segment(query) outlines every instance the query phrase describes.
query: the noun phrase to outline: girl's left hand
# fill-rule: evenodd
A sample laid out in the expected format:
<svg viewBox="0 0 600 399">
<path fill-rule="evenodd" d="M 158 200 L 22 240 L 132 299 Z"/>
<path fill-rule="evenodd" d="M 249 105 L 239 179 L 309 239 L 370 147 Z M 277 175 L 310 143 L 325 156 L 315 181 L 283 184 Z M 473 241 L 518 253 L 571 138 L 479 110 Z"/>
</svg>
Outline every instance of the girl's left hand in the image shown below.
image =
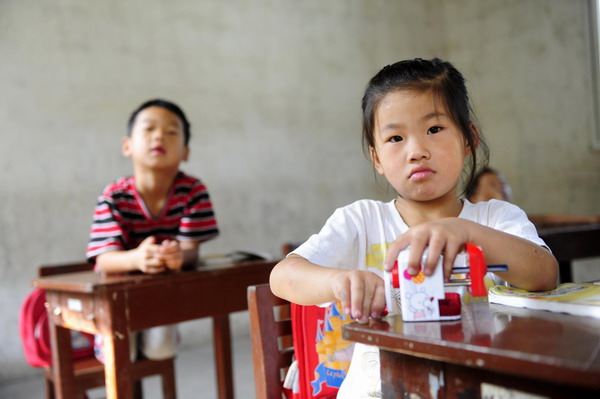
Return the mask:
<svg viewBox="0 0 600 399">
<path fill-rule="evenodd" d="M 445 218 L 417 225 L 411 228 L 392 242 L 387 251 L 385 262 L 385 270 L 390 272 L 400 252 L 409 246 L 408 274 L 417 275 L 421 267 L 421 260 L 424 250 L 428 249 L 427 260 L 423 266 L 425 275 L 432 275 L 440 255 L 444 255 L 443 261 L 444 277 L 446 281 L 449 279 L 456 255 L 463 250 L 464 244 L 470 241 L 470 231 L 469 227 L 472 222 L 465 219 L 455 218 Z"/>
</svg>

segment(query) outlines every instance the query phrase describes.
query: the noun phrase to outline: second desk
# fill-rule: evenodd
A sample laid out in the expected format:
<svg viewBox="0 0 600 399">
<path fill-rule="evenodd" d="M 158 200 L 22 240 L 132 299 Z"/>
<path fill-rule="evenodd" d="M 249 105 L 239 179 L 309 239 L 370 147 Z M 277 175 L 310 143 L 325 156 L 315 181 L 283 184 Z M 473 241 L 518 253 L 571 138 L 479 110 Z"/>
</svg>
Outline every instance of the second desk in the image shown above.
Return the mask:
<svg viewBox="0 0 600 399">
<path fill-rule="evenodd" d="M 200 266 L 194 270 L 158 275 L 131 275 L 105 276 L 92 272 L 71 273 L 35 279 L 32 283 L 36 287 L 45 289 L 49 308 L 49 321 L 53 358 L 56 396 L 66 399 L 74 398 L 73 384 L 74 379 L 69 329 L 103 334 L 105 348 L 105 369 L 107 397 L 111 399 L 128 399 L 132 397 L 131 363 L 129 357 L 129 333 L 154 327 L 212 316 L 214 324 L 213 332 L 219 399 L 233 398 L 233 387 L 229 322 L 228 314 L 247 309 L 246 286 L 268 282 L 270 271 L 276 262 L 253 261 L 247 262 Z"/>
</svg>

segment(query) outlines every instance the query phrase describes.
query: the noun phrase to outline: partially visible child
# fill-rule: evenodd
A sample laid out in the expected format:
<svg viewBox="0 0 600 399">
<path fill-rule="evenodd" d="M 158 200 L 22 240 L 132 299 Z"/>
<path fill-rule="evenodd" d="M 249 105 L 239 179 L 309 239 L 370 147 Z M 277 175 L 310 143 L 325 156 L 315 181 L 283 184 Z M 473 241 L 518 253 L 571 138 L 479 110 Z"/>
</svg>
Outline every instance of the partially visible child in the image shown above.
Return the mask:
<svg viewBox="0 0 600 399">
<path fill-rule="evenodd" d="M 468 241 L 481 246 L 489 264 L 508 264 L 510 271 L 486 276 L 498 283 L 506 281 L 515 286 L 529 290 L 552 289 L 557 282 L 557 263 L 522 210 L 504 201 L 492 201 L 474 204 L 460 198 L 460 179 L 464 174 L 468 185 L 476 172 L 478 150 L 482 150 L 487 161 L 486 147 L 471 110 L 463 76 L 449 63 L 436 59 L 430 60 L 416 59 L 399 62 L 385 67 L 370 80 L 362 101 L 363 119 L 363 139 L 377 172 L 384 176 L 397 193 L 396 198 L 387 203 L 371 200 L 361 200 L 336 210 L 319 233 L 312 236 L 291 254 L 275 266 L 270 277 L 271 290 L 278 296 L 302 305 L 311 305 L 340 300 L 346 312 L 362 323 L 380 316 L 385 304 L 383 270 L 390 270 L 400 251 L 409 247 L 409 274 L 418 274 L 422 253 L 428 248 L 428 258 L 424 265 L 424 273 L 430 276 L 440 255 L 444 256 L 443 266 L 445 279 L 449 279 L 454 259 Z M 337 398 L 366 398 L 381 397 L 378 351 L 376 347 L 356 344 L 350 368 Z"/>
<path fill-rule="evenodd" d="M 189 155 L 190 125 L 183 111 L 174 103 L 159 99 L 144 102 L 132 113 L 128 123 L 128 135 L 122 139 L 122 154 L 132 159 L 134 175 L 121 178 L 106 187 L 97 201 L 87 252 L 87 259 L 94 264 L 96 271 L 104 273 L 120 273 L 138 271 L 151 274 L 180 270 L 184 266 L 193 264 L 198 260 L 200 243 L 216 237 L 218 229 L 212 205 L 205 185 L 198 179 L 179 170 L 180 163 L 187 160 Z M 135 345 L 138 340 L 142 356 L 153 359 L 164 359 L 175 355 L 177 342 L 175 326 L 161 326 L 144 331 L 138 336 L 131 337 L 133 360 L 138 354 Z M 97 335 L 96 351 L 98 359 L 103 360 L 101 336 Z"/>
<path fill-rule="evenodd" d="M 502 174 L 493 168 L 487 167 L 479 172 L 475 177 L 474 184 L 469 187 L 465 194 L 469 201 L 474 203 L 494 199 L 503 200 L 508 202 L 512 201 L 512 192 L 511 188 Z M 573 224 L 581 224 L 600 223 L 600 215 L 578 215 L 555 213 L 546 213 L 542 214 L 528 214 L 529 220 L 537 226 L 553 226 Z"/>
<path fill-rule="evenodd" d="M 494 169 L 490 167 L 486 166 L 479 171 L 474 177 L 473 184 L 468 187 L 465 193 L 466 198 L 473 203 L 490 200 L 491 199 L 501 200 L 511 202 L 512 198 L 512 189 L 508 184 L 504 176 Z"/>
</svg>

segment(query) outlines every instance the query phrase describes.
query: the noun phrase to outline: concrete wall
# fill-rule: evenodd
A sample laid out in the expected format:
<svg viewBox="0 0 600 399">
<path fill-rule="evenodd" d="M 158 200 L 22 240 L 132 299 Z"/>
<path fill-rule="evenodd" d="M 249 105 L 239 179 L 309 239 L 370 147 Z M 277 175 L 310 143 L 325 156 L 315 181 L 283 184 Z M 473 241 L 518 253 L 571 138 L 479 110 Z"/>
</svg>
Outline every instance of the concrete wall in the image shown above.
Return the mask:
<svg viewBox="0 0 600 399">
<path fill-rule="evenodd" d="M 586 1 L 527 1 L 444 1 L 444 56 L 456 60 L 470 83 L 472 97 L 491 150 L 491 164 L 504 172 L 514 191 L 514 201 L 528 212 L 600 213 L 600 153 L 591 149 L 593 121 L 591 95 L 592 81 L 588 34 Z"/>
<path fill-rule="evenodd" d="M 504 173 L 513 190 L 514 202 L 530 214 L 548 213 L 585 214 L 600 215 L 600 151 L 592 149 L 592 135 L 594 131 L 592 67 L 589 18 L 587 1 L 543 0 L 510 0 L 494 1 L 462 0 L 458 1 L 440 1 L 443 25 L 441 54 L 456 63 L 467 79 L 473 102 L 491 151 L 490 164 Z M 600 278 L 600 258 L 573 262 L 573 277 L 575 281 L 588 281 Z"/>
<path fill-rule="evenodd" d="M 31 372 L 23 359 L 16 328 L 18 309 L 38 265 L 83 260 L 95 198 L 106 183 L 131 172 L 130 161 L 121 157 L 119 147 L 129 113 L 141 102 L 157 96 L 172 99 L 183 107 L 192 123 L 191 159 L 182 169 L 203 179 L 211 192 L 223 235 L 202 248 L 204 254 L 250 248 L 278 255 L 282 241 L 304 239 L 319 228 L 335 208 L 361 198 L 389 199 L 394 195 L 375 176 L 360 147 L 360 99 L 367 81 L 381 66 L 404 58 L 441 56 L 450 60 L 466 75 L 482 125 L 492 147 L 492 164 L 505 172 L 515 192 L 515 201 L 529 212 L 600 213 L 600 156 L 591 149 L 592 93 L 584 0 L 468 1 L 353 0 L 349 1 L 202 1 L 106 1 L 102 2 L 7 0 L 0 2 L 0 171 L 0 322 L 3 326 L 0 350 L 0 383 Z M 207 341 L 211 326 L 204 320 L 183 324 L 185 343 Z M 235 332 L 247 333 L 245 313 L 234 317 Z"/>
</svg>

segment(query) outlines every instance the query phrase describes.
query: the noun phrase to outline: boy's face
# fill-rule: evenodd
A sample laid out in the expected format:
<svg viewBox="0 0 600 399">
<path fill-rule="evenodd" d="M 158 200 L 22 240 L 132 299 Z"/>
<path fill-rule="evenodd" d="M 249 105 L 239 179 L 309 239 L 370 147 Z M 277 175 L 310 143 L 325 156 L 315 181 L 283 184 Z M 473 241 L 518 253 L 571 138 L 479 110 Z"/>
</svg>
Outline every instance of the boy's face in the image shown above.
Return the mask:
<svg viewBox="0 0 600 399">
<path fill-rule="evenodd" d="M 153 169 L 178 168 L 181 161 L 187 161 L 189 150 L 184 143 L 183 123 L 177 115 L 162 107 L 153 106 L 144 109 L 138 113 L 132 126 L 130 136 L 123 139 L 122 151 L 124 155 L 132 158 L 134 166 L 145 167 Z"/>
</svg>

